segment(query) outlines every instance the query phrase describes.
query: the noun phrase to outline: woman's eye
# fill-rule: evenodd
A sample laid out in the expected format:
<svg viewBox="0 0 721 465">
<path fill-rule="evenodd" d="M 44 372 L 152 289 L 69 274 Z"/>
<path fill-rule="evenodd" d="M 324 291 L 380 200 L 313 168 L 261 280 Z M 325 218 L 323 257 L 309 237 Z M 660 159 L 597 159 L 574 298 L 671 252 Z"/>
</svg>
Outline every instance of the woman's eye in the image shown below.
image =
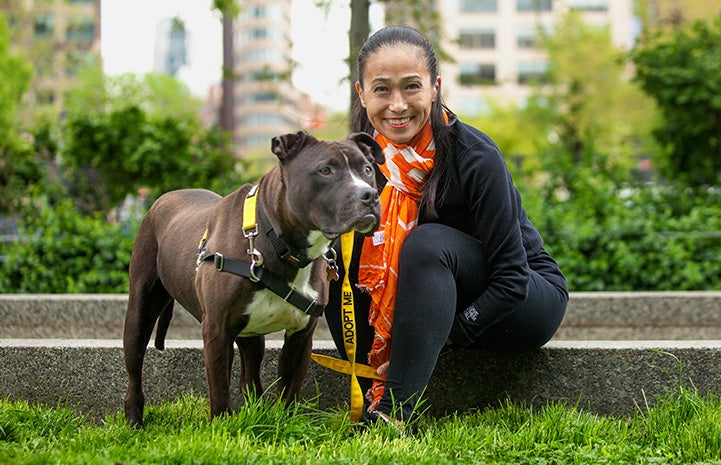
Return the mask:
<svg viewBox="0 0 721 465">
<path fill-rule="evenodd" d="M 326 176 L 330 175 L 332 171 L 331 168 L 326 166 L 320 169 L 319 172 L 321 175 Z"/>
</svg>

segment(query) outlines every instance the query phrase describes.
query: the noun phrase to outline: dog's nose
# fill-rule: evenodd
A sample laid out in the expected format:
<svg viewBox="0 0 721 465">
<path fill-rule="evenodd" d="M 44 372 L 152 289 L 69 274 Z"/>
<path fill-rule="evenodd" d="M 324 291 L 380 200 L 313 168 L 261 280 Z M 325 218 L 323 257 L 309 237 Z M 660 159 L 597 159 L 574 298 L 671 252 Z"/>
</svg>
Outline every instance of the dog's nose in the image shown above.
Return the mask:
<svg viewBox="0 0 721 465">
<path fill-rule="evenodd" d="M 379 201 L 378 193 L 376 189 L 371 187 L 364 187 L 359 191 L 359 196 L 362 202 L 368 204 L 373 204 Z"/>
</svg>

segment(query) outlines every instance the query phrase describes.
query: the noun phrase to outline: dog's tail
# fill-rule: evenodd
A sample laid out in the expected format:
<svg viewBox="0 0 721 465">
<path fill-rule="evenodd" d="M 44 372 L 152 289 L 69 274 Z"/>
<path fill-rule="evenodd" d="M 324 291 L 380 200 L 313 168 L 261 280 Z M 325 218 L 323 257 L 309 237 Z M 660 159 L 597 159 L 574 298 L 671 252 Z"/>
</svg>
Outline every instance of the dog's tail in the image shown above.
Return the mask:
<svg viewBox="0 0 721 465">
<path fill-rule="evenodd" d="M 171 302 L 163 311 L 160 315 L 157 324 L 155 338 L 155 345 L 156 349 L 160 350 L 164 350 L 165 346 L 164 344 L 166 335 L 171 321 L 173 316 L 173 302 Z"/>
</svg>

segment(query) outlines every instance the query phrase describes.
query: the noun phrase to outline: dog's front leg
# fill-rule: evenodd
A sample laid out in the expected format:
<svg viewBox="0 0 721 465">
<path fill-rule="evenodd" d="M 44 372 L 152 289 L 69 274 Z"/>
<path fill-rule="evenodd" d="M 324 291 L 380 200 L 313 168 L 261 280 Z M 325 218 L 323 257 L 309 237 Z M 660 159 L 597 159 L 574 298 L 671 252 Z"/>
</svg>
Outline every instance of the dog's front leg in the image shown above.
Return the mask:
<svg viewBox="0 0 721 465">
<path fill-rule="evenodd" d="M 278 367 L 280 380 L 279 386 L 279 390 L 286 405 L 298 399 L 300 391 L 310 363 L 310 357 L 312 350 L 312 336 L 317 323 L 317 318 L 311 318 L 306 328 L 291 335 L 286 334 L 283 347 L 280 354 Z"/>
<path fill-rule="evenodd" d="M 227 413 L 231 413 L 230 404 L 230 379 L 233 356 L 233 338 L 225 328 L 209 323 L 206 315 L 203 324 L 204 356 L 211 414 L 211 418 Z"/>
</svg>

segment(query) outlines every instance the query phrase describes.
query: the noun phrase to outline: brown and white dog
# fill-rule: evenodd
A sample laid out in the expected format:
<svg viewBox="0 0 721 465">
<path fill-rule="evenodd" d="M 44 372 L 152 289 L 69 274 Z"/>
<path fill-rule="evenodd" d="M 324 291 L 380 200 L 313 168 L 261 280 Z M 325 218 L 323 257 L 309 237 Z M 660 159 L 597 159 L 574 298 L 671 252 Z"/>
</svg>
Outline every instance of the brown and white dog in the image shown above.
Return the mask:
<svg viewBox="0 0 721 465">
<path fill-rule="evenodd" d="M 131 424 L 142 425 L 145 400 L 142 389 L 142 366 L 147 346 L 157 321 L 156 347 L 162 350 L 175 300 L 201 322 L 211 418 L 230 411 L 230 377 L 235 341 L 242 357 L 241 393 L 248 389 L 261 394 L 260 368 L 265 346 L 264 335 L 285 329 L 286 338 L 279 359 L 279 388 L 286 403 L 297 398 L 309 364 L 313 333 L 317 319 L 328 299 L 328 283 L 335 273 L 331 245 L 343 233 L 353 230 L 368 236 L 377 228 L 380 220 L 380 208 L 374 164 L 385 162 L 381 149 L 372 137 L 364 133 L 356 133 L 341 141 L 320 141 L 303 131 L 272 138 L 272 150 L 280 162 L 260 179 L 258 186 L 245 185 L 224 197 L 206 190 L 193 189 L 173 191 L 163 195 L 152 205 L 142 222 L 135 241 L 130 266 L 130 291 L 123 338 L 128 387 L 125 399 L 125 416 Z M 257 225 L 254 230 L 244 227 L 244 208 Z"/>
</svg>

